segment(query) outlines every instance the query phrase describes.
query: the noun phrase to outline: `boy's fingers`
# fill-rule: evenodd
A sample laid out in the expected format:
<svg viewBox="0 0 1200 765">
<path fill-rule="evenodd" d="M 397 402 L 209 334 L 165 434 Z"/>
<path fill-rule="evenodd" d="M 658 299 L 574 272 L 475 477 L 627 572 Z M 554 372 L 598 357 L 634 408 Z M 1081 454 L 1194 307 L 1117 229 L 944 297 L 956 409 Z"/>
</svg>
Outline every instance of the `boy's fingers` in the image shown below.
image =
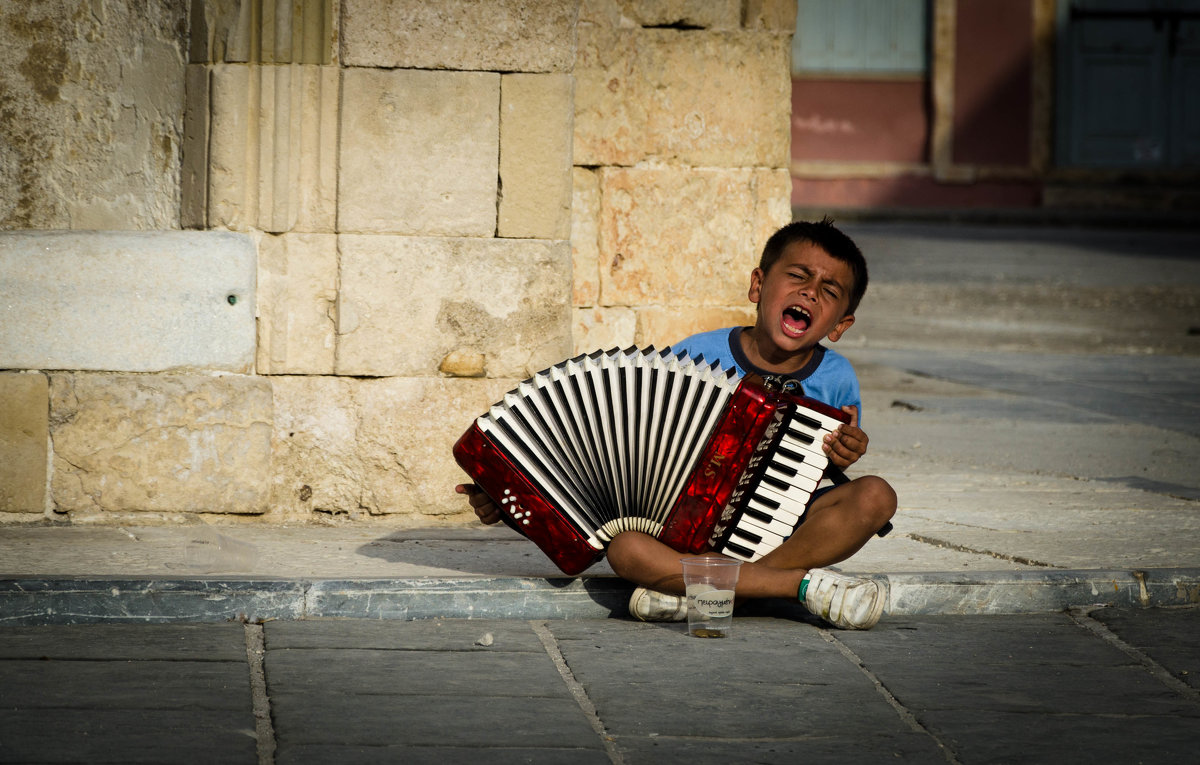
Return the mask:
<svg viewBox="0 0 1200 765">
<path fill-rule="evenodd" d="M 853 427 L 858 427 L 859 413 L 858 406 L 848 405 L 840 408 L 845 413 L 849 415 L 851 419 L 849 424 Z"/>
</svg>

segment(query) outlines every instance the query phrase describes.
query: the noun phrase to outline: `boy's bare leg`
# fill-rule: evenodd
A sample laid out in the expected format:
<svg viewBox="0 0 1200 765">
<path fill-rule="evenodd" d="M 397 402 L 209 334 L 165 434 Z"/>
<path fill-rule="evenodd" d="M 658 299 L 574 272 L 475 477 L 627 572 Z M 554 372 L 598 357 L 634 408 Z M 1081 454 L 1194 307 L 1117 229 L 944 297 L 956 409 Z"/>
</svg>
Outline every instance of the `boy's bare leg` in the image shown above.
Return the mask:
<svg viewBox="0 0 1200 765">
<path fill-rule="evenodd" d="M 761 558 L 759 562 L 774 568 L 803 569 L 819 568 L 846 560 L 863 547 L 894 515 L 897 505 L 897 495 L 887 482 L 875 476 L 865 476 L 834 488 L 818 497 L 809 508 L 804 521 L 796 531 L 776 549 Z"/>
<path fill-rule="evenodd" d="M 795 599 L 803 576 L 812 568 L 818 568 L 845 560 L 863 547 L 878 530 L 889 521 L 896 509 L 896 495 L 889 485 L 879 477 L 867 476 L 834 488 L 814 501 L 804 522 L 794 534 L 776 549 L 756 562 L 742 564 L 736 589 L 739 598 L 781 597 Z M 607 555 L 610 564 L 618 575 L 634 584 L 668 594 L 682 595 L 685 591 L 679 559 L 686 555 L 675 551 L 651 536 L 637 532 L 625 532 L 615 536 L 608 548 Z"/>
</svg>

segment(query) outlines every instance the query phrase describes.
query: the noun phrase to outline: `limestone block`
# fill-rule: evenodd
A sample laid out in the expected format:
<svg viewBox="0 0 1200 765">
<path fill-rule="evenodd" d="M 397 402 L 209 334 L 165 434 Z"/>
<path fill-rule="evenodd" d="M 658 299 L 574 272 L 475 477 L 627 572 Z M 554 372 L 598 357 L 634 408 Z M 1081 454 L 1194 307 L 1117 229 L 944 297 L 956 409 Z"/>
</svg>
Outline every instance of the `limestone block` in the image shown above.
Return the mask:
<svg viewBox="0 0 1200 765">
<path fill-rule="evenodd" d="M 559 0 L 442 0 L 436 3 L 425 0 L 341 0 L 343 9 L 341 23 L 342 61 L 346 66 L 520 72 L 568 72 L 572 68 L 578 3 Z"/>
<path fill-rule="evenodd" d="M 190 52 L 192 61 L 198 63 L 280 63 L 325 64 L 337 63 L 337 0 L 200 0 L 192 3 Z"/>
<path fill-rule="evenodd" d="M 570 269 L 568 243 L 539 240 L 463 239 L 366 235 L 340 235 L 339 240 L 341 259 L 336 372 L 343 375 L 411 376 L 435 375 L 449 354 L 483 353 L 488 377 L 523 377 L 564 358 L 570 352 Z"/>
<path fill-rule="evenodd" d="M 253 370 L 255 351 L 255 247 L 247 236 L 225 232 L 47 232 L 0 232 L 0 368 L 156 371 L 185 368 L 245 372 Z"/>
<path fill-rule="evenodd" d="M 47 448 L 49 403 L 47 377 L 42 374 L 0 372 L 0 513 L 43 513 L 45 508 L 45 501 L 48 453 Z"/>
<path fill-rule="evenodd" d="M 182 2 L 84 3 L 74 0 L 0 3 L 3 25 L 0 37 L 0 148 L 0 229 L 49 228 L 74 229 L 170 229 L 179 227 L 179 150 L 182 131 L 186 50 L 187 4 Z"/>
<path fill-rule="evenodd" d="M 333 232 L 336 224 L 339 84 L 338 67 L 300 66 L 217 65 L 212 68 L 208 182 L 208 226 L 238 230 L 259 229 L 270 232 Z"/>
<path fill-rule="evenodd" d="M 375 512 L 408 515 L 415 523 L 427 523 L 429 518 L 441 518 L 447 521 L 474 520 L 468 501 L 453 492 L 454 485 L 470 480 L 452 457 L 452 446 L 474 420 L 516 385 L 517 380 L 452 380 L 391 378 L 366 381 L 361 390 L 361 422 L 359 450 L 364 460 L 367 486 L 376 506 Z"/>
<path fill-rule="evenodd" d="M 637 312 L 631 308 L 607 308 L 585 307 L 574 309 L 573 344 L 575 355 L 614 348 L 626 348 L 636 344 Z"/>
<path fill-rule="evenodd" d="M 607 168 L 601 171 L 600 255 L 602 304 L 635 306 L 668 304 L 680 306 L 743 305 L 746 301 L 747 281 L 768 235 L 791 218 L 787 202 L 791 181 L 786 171 L 649 168 Z"/>
<path fill-rule="evenodd" d="M 501 77 L 499 173 L 501 188 L 497 232 L 499 237 L 553 239 L 568 239 L 571 225 L 573 80 L 569 74 L 508 74 Z"/>
<path fill-rule="evenodd" d="M 337 236 L 332 234 L 297 234 L 263 235 L 259 240 L 258 277 L 258 304 L 259 308 L 257 370 L 263 374 L 332 374 L 334 366 L 335 328 L 333 315 L 337 294 Z"/>
<path fill-rule="evenodd" d="M 368 500 L 364 495 L 362 461 L 357 451 L 358 408 L 353 390 L 360 381 L 346 378 L 310 376 L 280 376 L 270 378 L 274 408 L 274 431 L 272 440 L 271 493 L 272 513 L 284 519 L 309 519 L 314 513 L 331 515 L 358 514 L 367 506 Z"/>
<path fill-rule="evenodd" d="M 157 375 L 56 373 L 50 379 L 50 433 L 53 445 L 52 501 L 56 512 L 84 515 L 141 512 L 176 513 L 264 513 L 268 507 L 272 409 L 270 385 L 266 378 L 235 375 Z"/>
<path fill-rule="evenodd" d="M 338 230 L 348 232 L 385 232 L 420 235 L 493 236 L 496 228 L 500 75 L 495 73 L 347 69 L 343 77 L 342 134 Z"/>
<path fill-rule="evenodd" d="M 755 317 L 754 305 L 744 300 L 744 306 L 704 306 L 682 310 L 653 306 L 639 309 L 637 319 L 637 345 L 644 346 L 666 347 L 697 333 L 726 327 L 754 325 Z M 745 281 L 748 288 L 749 273 Z"/>
<path fill-rule="evenodd" d="M 287 518 L 309 519 L 315 516 L 343 516 L 354 518 L 371 515 L 408 514 L 415 523 L 427 523 L 431 516 L 462 521 L 473 517 L 466 501 L 452 491 L 454 486 L 468 479 L 451 457 L 452 445 L 471 423 L 516 384 L 516 380 L 441 380 L 429 378 L 393 378 L 373 380 L 324 377 L 274 377 L 275 427 L 272 485 L 272 509 Z"/>
<path fill-rule="evenodd" d="M 681 31 L 666 29 L 608 29 L 595 26 L 581 26 L 576 67 L 574 162 L 580 166 L 627 165 L 652 160 L 721 167 L 752 166 L 787 168 L 790 149 L 790 33 L 761 31 Z"/>
<path fill-rule="evenodd" d="M 573 171 L 572 221 L 571 242 L 573 290 L 573 306 L 592 306 L 600 303 L 599 286 L 599 237 L 598 226 L 600 210 L 600 179 L 598 171 L 575 167 Z"/>
<path fill-rule="evenodd" d="M 741 0 L 582 0 L 580 11 L 580 24 L 592 24 L 612 28 L 658 27 L 735 29 L 739 27 L 742 15 Z"/>
</svg>

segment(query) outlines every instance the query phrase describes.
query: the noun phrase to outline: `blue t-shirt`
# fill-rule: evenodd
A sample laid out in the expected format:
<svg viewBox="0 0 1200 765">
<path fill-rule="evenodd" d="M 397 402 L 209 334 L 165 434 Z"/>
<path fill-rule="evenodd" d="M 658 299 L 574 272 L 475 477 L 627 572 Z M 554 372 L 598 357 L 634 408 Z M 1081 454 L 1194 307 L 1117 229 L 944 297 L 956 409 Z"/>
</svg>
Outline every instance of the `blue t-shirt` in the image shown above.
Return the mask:
<svg viewBox="0 0 1200 765">
<path fill-rule="evenodd" d="M 844 406 L 858 406 L 861 421 L 861 397 L 858 380 L 850 361 L 836 351 L 817 345 L 809 363 L 795 373 L 781 376 L 798 381 L 806 395 L 839 409 Z M 702 355 L 705 362 L 716 363 L 727 369 L 732 367 L 742 376 L 752 372 L 763 376 L 777 373 L 767 372 L 751 364 L 741 347 L 740 338 L 743 327 L 732 327 L 697 334 L 669 347 L 677 355 L 685 354 L 694 359 Z"/>
</svg>

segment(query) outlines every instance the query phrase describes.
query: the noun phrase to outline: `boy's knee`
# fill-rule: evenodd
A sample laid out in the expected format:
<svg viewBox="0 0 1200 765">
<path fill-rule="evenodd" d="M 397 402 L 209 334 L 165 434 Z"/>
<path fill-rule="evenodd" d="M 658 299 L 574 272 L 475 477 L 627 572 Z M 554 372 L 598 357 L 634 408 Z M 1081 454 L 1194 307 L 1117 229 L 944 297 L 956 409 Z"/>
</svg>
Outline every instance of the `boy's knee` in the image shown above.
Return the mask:
<svg viewBox="0 0 1200 765">
<path fill-rule="evenodd" d="M 640 532 L 626 531 L 615 535 L 609 543 L 606 549 L 606 556 L 609 563 L 616 574 L 624 578 L 624 574 L 639 556 L 639 550 L 643 548 L 646 536 Z"/>
<path fill-rule="evenodd" d="M 895 491 L 886 480 L 874 475 L 858 478 L 855 482 L 859 491 L 859 500 L 857 504 L 860 509 L 870 514 L 872 522 L 880 529 L 893 518 L 898 506 L 898 498 Z"/>
</svg>

